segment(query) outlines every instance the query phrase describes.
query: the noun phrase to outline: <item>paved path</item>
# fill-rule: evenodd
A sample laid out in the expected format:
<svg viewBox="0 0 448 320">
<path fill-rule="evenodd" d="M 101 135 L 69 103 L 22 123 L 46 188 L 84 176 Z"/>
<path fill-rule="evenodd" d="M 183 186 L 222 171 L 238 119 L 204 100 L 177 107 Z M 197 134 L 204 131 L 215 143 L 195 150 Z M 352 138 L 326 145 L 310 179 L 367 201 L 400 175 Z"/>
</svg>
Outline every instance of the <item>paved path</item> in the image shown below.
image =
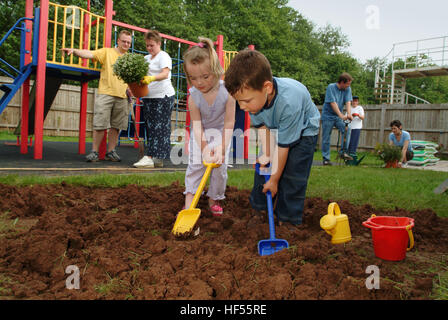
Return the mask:
<svg viewBox="0 0 448 320">
<path fill-rule="evenodd" d="M 444 160 L 439 160 L 435 165 L 419 166 L 414 166 L 408 165 L 407 168 L 411 169 L 426 170 L 437 171 L 448 172 L 448 161 Z"/>
</svg>

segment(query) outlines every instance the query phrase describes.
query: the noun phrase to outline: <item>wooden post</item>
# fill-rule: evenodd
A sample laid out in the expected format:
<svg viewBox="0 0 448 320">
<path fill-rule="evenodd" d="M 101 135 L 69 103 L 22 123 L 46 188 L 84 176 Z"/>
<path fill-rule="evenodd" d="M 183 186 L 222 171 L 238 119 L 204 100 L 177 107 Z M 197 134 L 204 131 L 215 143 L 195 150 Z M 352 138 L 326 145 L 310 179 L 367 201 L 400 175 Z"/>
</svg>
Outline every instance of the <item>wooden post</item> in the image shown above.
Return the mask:
<svg viewBox="0 0 448 320">
<path fill-rule="evenodd" d="M 381 106 L 381 114 L 380 127 L 379 142 L 382 143 L 384 142 L 384 136 L 385 120 L 386 110 L 386 106 L 387 105 L 383 104 Z"/>
</svg>

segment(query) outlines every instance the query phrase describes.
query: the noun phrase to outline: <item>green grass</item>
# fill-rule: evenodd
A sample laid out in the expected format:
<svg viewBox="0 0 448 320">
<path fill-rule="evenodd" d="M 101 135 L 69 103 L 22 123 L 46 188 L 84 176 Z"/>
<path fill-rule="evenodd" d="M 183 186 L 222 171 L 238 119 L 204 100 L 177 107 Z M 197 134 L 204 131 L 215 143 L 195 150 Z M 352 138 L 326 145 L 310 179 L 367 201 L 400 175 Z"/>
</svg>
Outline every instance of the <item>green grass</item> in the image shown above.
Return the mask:
<svg viewBox="0 0 448 320">
<path fill-rule="evenodd" d="M 355 167 L 341 166 L 339 167 L 312 167 L 307 193 L 307 197 L 319 197 L 336 201 L 341 200 L 347 200 L 356 205 L 369 204 L 378 209 L 393 209 L 397 207 L 412 211 L 428 208 L 432 208 L 439 216 L 448 217 L 448 194 L 436 195 L 433 190 L 448 177 L 448 172 L 442 172 L 405 169 L 387 169 L 375 167 Z"/>
<path fill-rule="evenodd" d="M 393 209 L 397 207 L 412 211 L 428 208 L 432 208 L 439 216 L 448 217 L 448 197 L 446 193 L 440 195 L 434 194 L 433 190 L 446 179 L 448 179 L 448 173 L 425 170 L 397 169 L 385 169 L 380 167 L 352 166 L 334 166 L 328 167 L 314 166 L 311 171 L 307 192 L 307 197 L 317 197 L 334 201 L 347 200 L 356 205 L 369 204 L 378 209 Z M 0 183 L 20 186 L 37 184 L 58 183 L 64 181 L 69 184 L 102 187 L 119 187 L 134 184 L 142 186 L 167 186 L 174 182 L 184 185 L 184 172 L 174 172 L 172 173 L 156 173 L 125 175 L 104 174 L 80 176 L 50 177 L 31 175 L 8 175 L 0 176 Z M 228 170 L 228 185 L 237 187 L 239 189 L 251 189 L 253 181 L 253 170 Z"/>
</svg>

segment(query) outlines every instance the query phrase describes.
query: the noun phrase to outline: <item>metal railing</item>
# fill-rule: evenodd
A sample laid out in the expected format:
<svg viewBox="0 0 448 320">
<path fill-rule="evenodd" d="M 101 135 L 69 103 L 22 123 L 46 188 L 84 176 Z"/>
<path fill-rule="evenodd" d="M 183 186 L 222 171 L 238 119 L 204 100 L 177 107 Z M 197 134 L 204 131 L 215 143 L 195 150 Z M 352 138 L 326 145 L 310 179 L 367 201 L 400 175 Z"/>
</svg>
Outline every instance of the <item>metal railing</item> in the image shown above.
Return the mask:
<svg viewBox="0 0 448 320">
<path fill-rule="evenodd" d="M 390 103 L 394 103 L 395 99 L 395 72 L 401 70 L 423 68 L 427 67 L 430 68 L 448 68 L 448 36 L 437 37 L 418 40 L 395 43 L 389 52 L 382 60 L 381 65 L 375 71 L 375 90 L 380 88 L 379 83 L 384 82 L 389 74 L 391 80 L 389 86 L 391 90 L 387 96 L 390 97 Z M 402 102 L 407 104 L 410 98 L 415 99 L 416 103 L 420 101 L 424 103 L 430 103 L 426 100 L 406 92 L 400 92 Z"/>
<path fill-rule="evenodd" d="M 65 47 L 70 48 L 94 50 L 104 47 L 105 41 L 105 36 L 104 27 L 106 19 L 104 16 L 97 15 L 79 7 L 62 5 L 49 2 L 49 32 L 47 62 L 51 63 L 92 70 L 96 71 L 100 71 L 100 67 L 98 62 L 87 59 L 83 59 L 72 55 L 68 57 L 62 54 L 60 49 Z"/>
<path fill-rule="evenodd" d="M 392 60 L 394 66 L 397 63 L 404 63 L 403 68 L 401 69 L 417 68 L 431 66 L 448 66 L 448 36 L 443 36 L 441 37 L 429 38 L 420 40 L 403 42 L 397 43 L 393 45 L 392 54 Z"/>
<path fill-rule="evenodd" d="M 404 104 L 409 104 L 409 98 L 414 99 L 414 104 L 418 104 L 420 103 L 425 104 L 429 104 L 431 103 L 422 98 L 416 96 L 407 92 L 404 92 Z"/>
<path fill-rule="evenodd" d="M 235 57 L 238 52 L 239 51 L 225 51 L 224 49 L 224 70 L 227 70 L 228 66 L 229 67 L 231 60 Z"/>
</svg>

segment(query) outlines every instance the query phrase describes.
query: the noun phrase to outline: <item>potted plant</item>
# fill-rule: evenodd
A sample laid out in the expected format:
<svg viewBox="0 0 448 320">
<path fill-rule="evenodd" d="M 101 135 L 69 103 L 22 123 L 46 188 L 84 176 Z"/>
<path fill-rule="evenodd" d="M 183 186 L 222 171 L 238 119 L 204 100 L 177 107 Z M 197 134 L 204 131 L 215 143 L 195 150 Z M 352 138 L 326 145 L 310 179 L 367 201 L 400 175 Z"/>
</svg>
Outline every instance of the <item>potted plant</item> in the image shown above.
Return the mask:
<svg viewBox="0 0 448 320">
<path fill-rule="evenodd" d="M 116 76 L 123 81 L 128 84 L 129 88 L 134 96 L 139 98 L 148 94 L 148 88 L 146 84 L 140 83 L 147 74 L 149 66 L 149 63 L 145 59 L 143 55 L 135 53 L 127 53 L 120 56 L 113 65 L 113 71 Z"/>
<path fill-rule="evenodd" d="M 385 143 L 381 143 L 383 144 L 378 143 L 375 148 L 375 152 L 379 159 L 383 160 L 385 163 L 385 167 L 388 168 L 393 167 L 391 168 L 396 168 L 398 167 L 398 163 L 401 158 L 401 150 L 399 147 Z"/>
</svg>

